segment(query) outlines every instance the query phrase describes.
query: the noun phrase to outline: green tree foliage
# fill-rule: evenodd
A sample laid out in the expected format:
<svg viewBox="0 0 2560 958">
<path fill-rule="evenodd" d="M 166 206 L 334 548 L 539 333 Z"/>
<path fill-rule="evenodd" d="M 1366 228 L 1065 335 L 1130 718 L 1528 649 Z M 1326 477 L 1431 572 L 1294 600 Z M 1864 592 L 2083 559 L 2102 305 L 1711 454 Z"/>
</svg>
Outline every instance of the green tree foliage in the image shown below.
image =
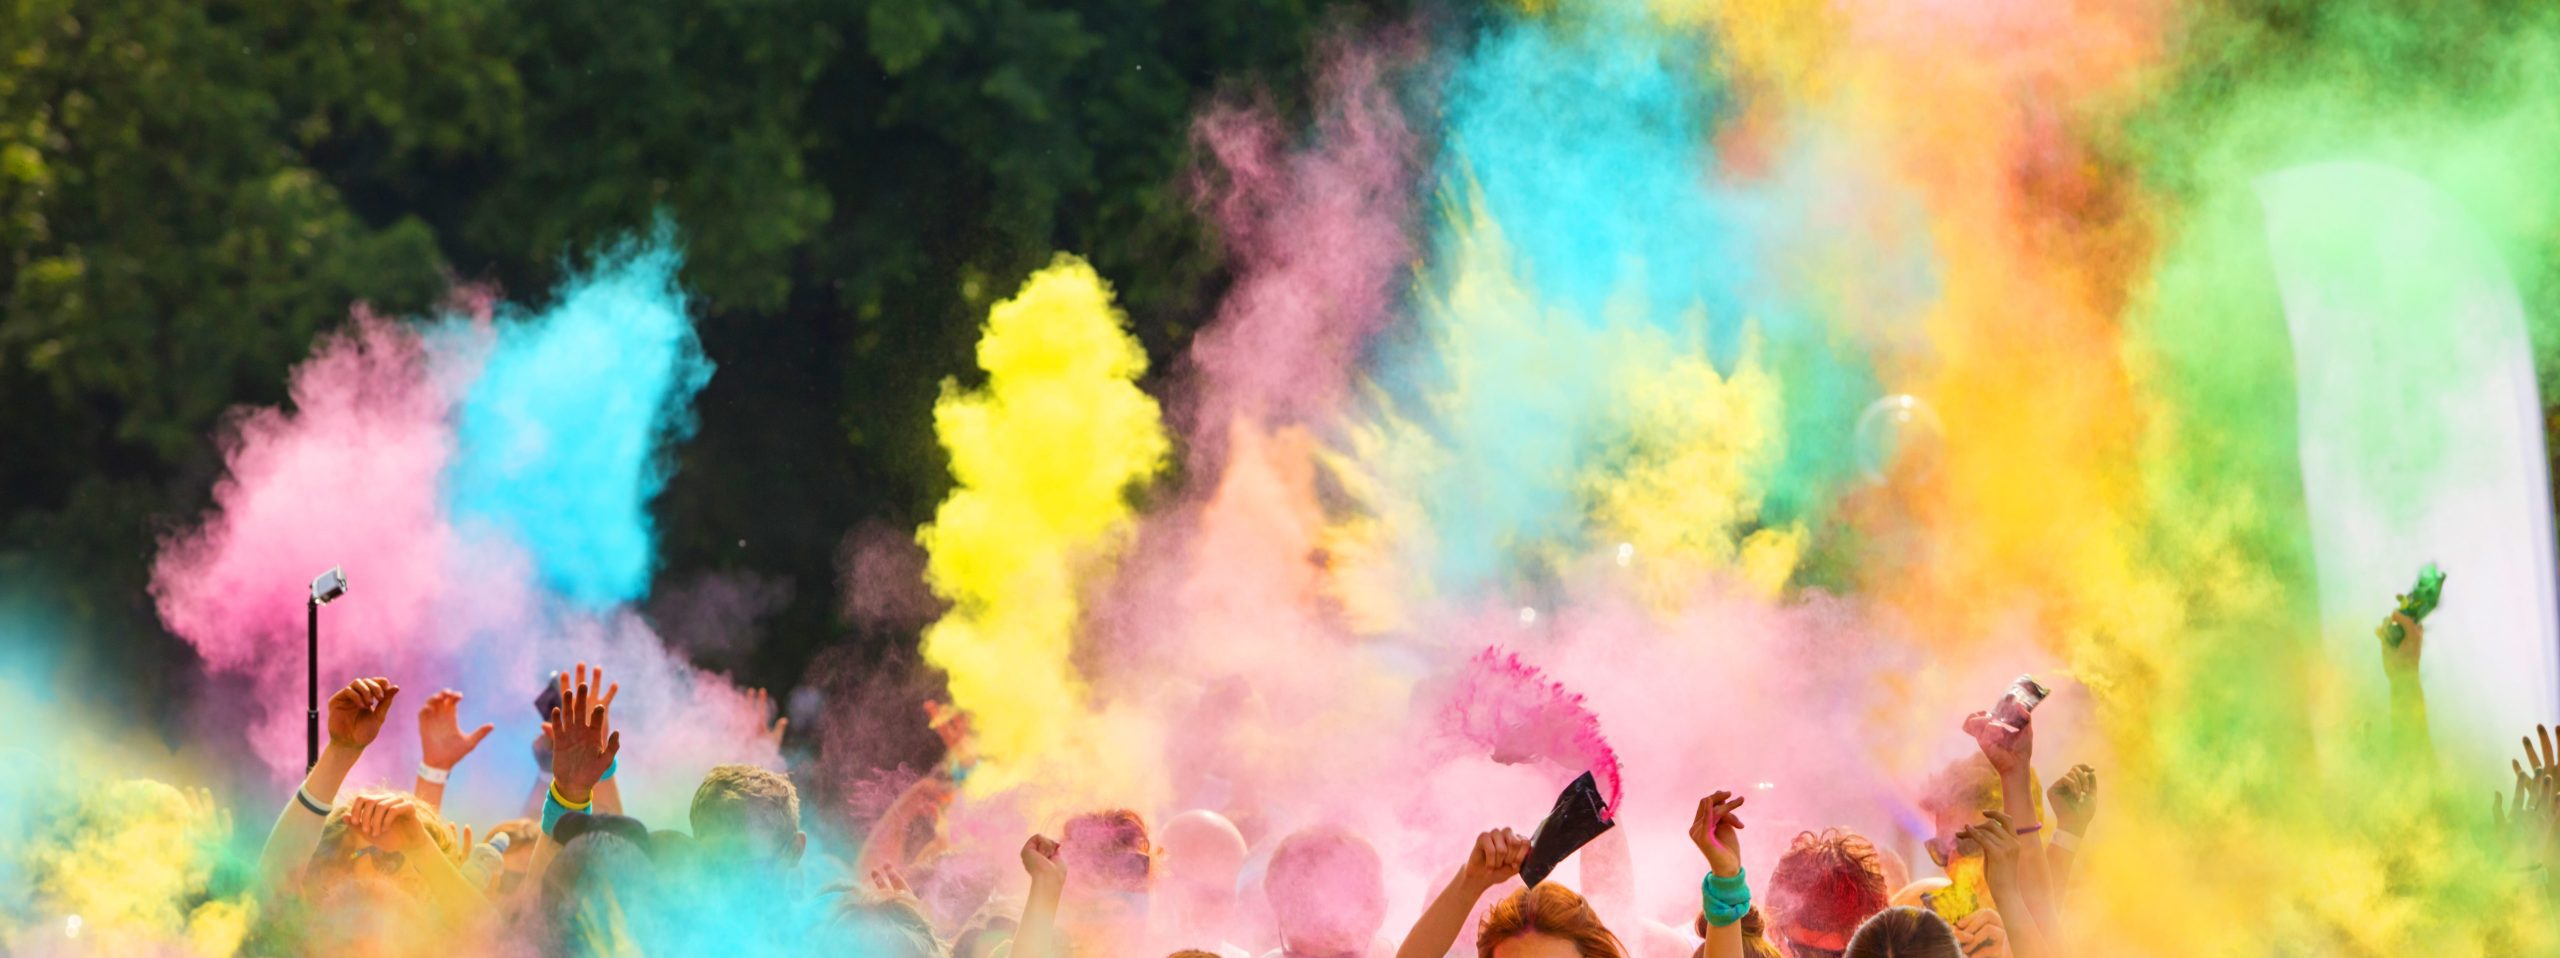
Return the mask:
<svg viewBox="0 0 2560 958">
<path fill-rule="evenodd" d="M 0 588 L 39 589 L 101 643 L 102 664 L 183 659 L 154 621 L 144 587 L 157 533 L 201 510 L 221 465 L 212 437 L 228 408 L 281 402 L 285 370 L 360 300 L 392 313 L 425 310 L 453 280 L 494 282 L 513 297 L 538 296 L 584 248 L 666 212 L 683 231 L 707 349 L 721 365 L 662 506 L 668 580 L 746 569 L 793 584 L 750 673 L 786 681 L 814 647 L 833 640 L 837 537 L 865 519 L 912 527 L 945 488 L 928 412 L 939 380 L 965 374 L 982 311 L 1058 248 L 1085 252 L 1114 281 L 1163 369 L 1216 295 L 1219 261 L 1182 188 L 1189 116 L 1228 83 L 1294 91 L 1322 19 L 1382 15 L 1380 10 L 1321 11 L 1309 0 L 1113 0 L 1075 5 L 1016 0 L 256 0 L 14 0 L 0 12 Z"/>
</svg>

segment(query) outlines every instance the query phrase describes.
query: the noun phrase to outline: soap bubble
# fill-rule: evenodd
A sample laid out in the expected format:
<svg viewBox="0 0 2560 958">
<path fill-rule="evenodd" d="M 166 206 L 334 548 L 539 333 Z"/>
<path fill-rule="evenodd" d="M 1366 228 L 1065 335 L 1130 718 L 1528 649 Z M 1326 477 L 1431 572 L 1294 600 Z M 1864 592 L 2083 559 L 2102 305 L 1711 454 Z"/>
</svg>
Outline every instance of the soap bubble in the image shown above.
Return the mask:
<svg viewBox="0 0 2560 958">
<path fill-rule="evenodd" d="M 1943 427 L 1936 413 L 1927 403 L 1912 395 L 1896 394 L 1886 396 L 1869 405 L 1860 416 L 1855 431 L 1855 450 L 1860 468 L 1871 481 L 1884 482 L 1893 472 L 1897 463 L 1908 459 L 1924 465 L 1942 443 Z"/>
</svg>

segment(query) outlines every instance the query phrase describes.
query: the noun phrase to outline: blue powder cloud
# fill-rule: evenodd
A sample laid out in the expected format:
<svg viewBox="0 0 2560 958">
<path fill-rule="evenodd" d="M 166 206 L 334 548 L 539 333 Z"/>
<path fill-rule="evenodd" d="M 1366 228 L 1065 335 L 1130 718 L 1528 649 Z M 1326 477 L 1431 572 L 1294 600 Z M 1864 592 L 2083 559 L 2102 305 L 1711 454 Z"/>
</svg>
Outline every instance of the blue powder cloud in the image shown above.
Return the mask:
<svg viewBox="0 0 2560 958">
<path fill-rule="evenodd" d="M 526 547 L 547 587 L 581 605 L 597 609 L 645 596 L 653 570 L 655 529 L 647 508 L 670 474 L 669 445 L 691 435 L 693 398 L 713 374 L 686 313 L 686 299 L 676 280 L 681 258 L 670 228 L 662 224 L 650 237 L 619 243 L 566 283 L 553 306 L 529 315 L 513 307 L 499 313 L 496 347 L 463 401 L 458 422 L 459 454 L 448 475 L 447 493 L 458 521 L 491 523 Z"/>
</svg>

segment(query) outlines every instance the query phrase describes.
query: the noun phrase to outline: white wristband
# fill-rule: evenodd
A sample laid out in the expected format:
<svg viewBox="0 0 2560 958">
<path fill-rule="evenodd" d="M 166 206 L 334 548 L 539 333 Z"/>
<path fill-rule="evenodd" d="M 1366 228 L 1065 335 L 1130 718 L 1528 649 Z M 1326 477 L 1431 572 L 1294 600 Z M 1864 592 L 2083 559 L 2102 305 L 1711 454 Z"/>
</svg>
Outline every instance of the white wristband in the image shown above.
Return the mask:
<svg viewBox="0 0 2560 958">
<path fill-rule="evenodd" d="M 449 768 L 440 769 L 422 762 L 417 771 L 417 778 L 423 782 L 441 785 L 446 783 L 450 772 Z"/>
<path fill-rule="evenodd" d="M 2080 836 L 2068 831 L 2057 831 L 2050 841 L 2053 846 L 2064 851 L 2076 851 Z"/>
</svg>

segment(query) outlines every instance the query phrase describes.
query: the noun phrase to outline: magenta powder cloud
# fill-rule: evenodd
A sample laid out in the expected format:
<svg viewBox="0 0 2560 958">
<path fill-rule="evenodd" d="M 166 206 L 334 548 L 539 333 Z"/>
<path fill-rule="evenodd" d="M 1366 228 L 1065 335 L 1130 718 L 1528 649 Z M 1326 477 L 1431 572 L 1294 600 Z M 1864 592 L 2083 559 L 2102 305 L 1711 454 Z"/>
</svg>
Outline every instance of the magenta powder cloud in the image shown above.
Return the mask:
<svg viewBox="0 0 2560 958">
<path fill-rule="evenodd" d="M 1446 733 L 1486 748 L 1494 760 L 1504 764 L 1551 763 L 1569 773 L 1591 772 L 1611 810 L 1620 805 L 1622 777 L 1619 759 L 1581 695 L 1569 690 L 1517 655 L 1489 646 L 1467 664 L 1446 691 L 1438 712 Z"/>
<path fill-rule="evenodd" d="M 199 651 L 211 669 L 249 674 L 265 701 L 249 733 L 262 754 L 300 766 L 304 609 L 310 579 L 332 565 L 350 568 L 364 600 L 330 608 L 333 641 L 323 657 L 323 674 L 341 682 L 349 668 L 378 668 L 381 649 L 431 649 L 444 643 L 431 614 L 445 588 L 453 535 L 442 514 L 437 483 L 455 448 L 447 418 L 454 398 L 435 384 L 426 344 L 412 327 L 361 315 L 345 331 L 325 337 L 290 379 L 291 407 L 254 410 L 238 419 L 220 442 L 231 470 L 215 489 L 213 510 L 200 527 L 168 539 L 154 565 L 152 590 L 165 624 Z"/>
<path fill-rule="evenodd" d="M 1330 412 L 1344 395 L 1368 339 L 1386 325 L 1415 249 L 1411 233 L 1417 202 L 1418 138 L 1399 109 L 1389 79 L 1401 62 L 1393 46 L 1339 46 L 1330 51 L 1315 92 L 1318 114 L 1311 140 L 1304 142 L 1269 109 L 1219 108 L 1202 115 L 1193 133 L 1213 161 L 1203 187 L 1204 200 L 1238 273 L 1216 319 L 1193 340 L 1191 357 L 1202 378 L 1194 441 L 1218 442 L 1232 419 L 1245 416 L 1276 426 Z"/>
<path fill-rule="evenodd" d="M 248 714 L 250 743 L 280 778 L 302 768 L 304 589 L 318 571 L 344 565 L 352 593 L 325 610 L 320 669 L 323 692 L 358 675 L 386 675 L 405 688 L 382 742 L 414 743 L 413 706 L 439 687 L 464 690 L 466 719 L 498 723 L 500 748 L 485 749 L 472 784 L 502 813 L 525 784 L 524 745 L 536 733 L 531 698 L 549 672 L 584 660 L 607 666 L 624 689 L 616 708 L 627 767 L 649 770 L 625 787 L 634 809 L 670 812 L 711 763 L 777 761 L 751 701 L 725 679 L 702 672 L 673 651 L 628 604 L 646 595 L 655 542 L 645 506 L 666 479 L 665 447 L 690 429 L 686 408 L 710 372 L 693 341 L 668 233 L 616 246 L 539 311 L 460 299 L 454 314 L 411 324 L 359 314 L 346 330 L 323 338 L 291 376 L 290 407 L 246 411 L 221 441 L 229 470 L 200 524 L 165 538 L 152 584 L 165 624 L 199 651 L 210 670 L 248 676 L 248 701 L 212 703 Z M 372 749 L 355 780 L 401 783 L 415 745 Z"/>
</svg>

